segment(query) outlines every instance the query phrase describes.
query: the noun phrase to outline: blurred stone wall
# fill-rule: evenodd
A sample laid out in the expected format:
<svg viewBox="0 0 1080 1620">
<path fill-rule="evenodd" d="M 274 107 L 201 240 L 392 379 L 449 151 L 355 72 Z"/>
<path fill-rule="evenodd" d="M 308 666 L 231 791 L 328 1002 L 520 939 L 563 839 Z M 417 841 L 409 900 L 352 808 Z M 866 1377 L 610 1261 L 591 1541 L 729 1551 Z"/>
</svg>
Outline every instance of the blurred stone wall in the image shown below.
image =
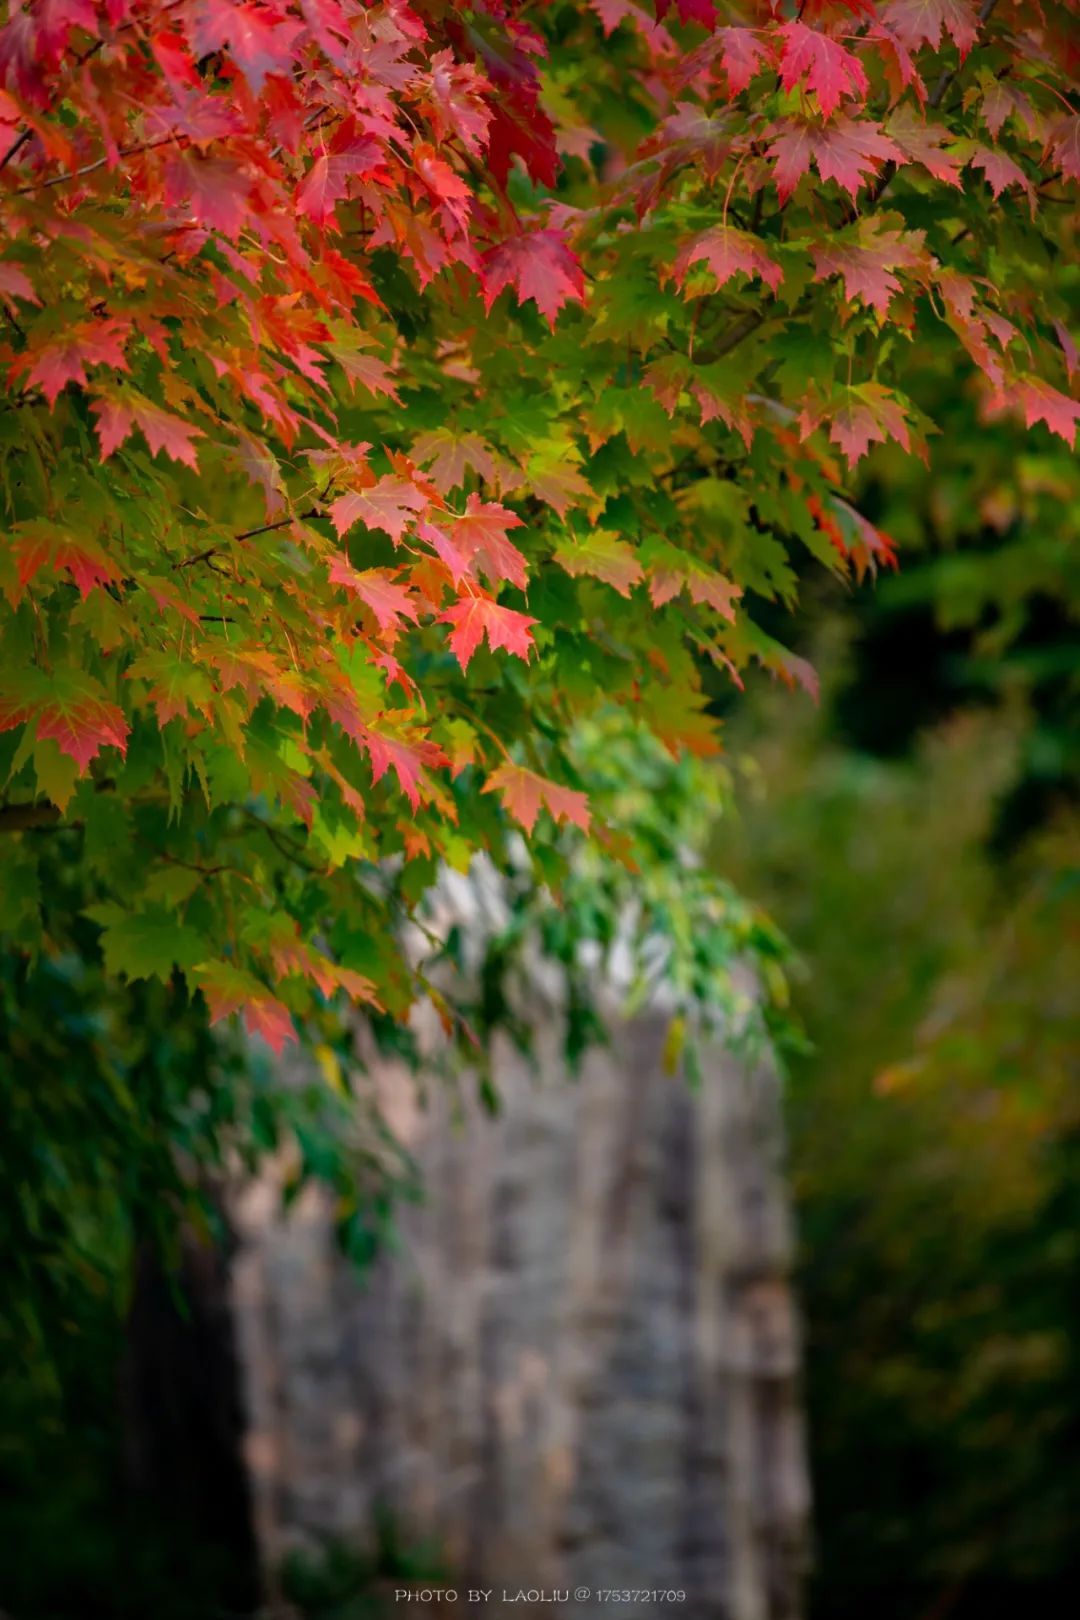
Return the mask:
<svg viewBox="0 0 1080 1620">
<path fill-rule="evenodd" d="M 423 1107 L 408 1072 L 382 1063 L 375 1077 L 390 1122 L 420 1164 L 427 1199 L 400 1211 L 401 1244 L 362 1279 L 335 1253 L 331 1214 L 317 1190 L 306 1192 L 285 1218 L 272 1176 L 247 1189 L 238 1202 L 234 1300 L 248 1414 L 247 1448 L 262 1557 L 271 1570 L 289 1548 L 329 1536 L 363 1544 L 380 1509 L 389 1513 L 404 1543 L 437 1540 L 460 1589 L 569 1591 L 619 1588 L 686 1592 L 668 1611 L 684 1620 L 793 1620 L 798 1614 L 808 1500 L 797 1388 L 797 1336 L 788 1277 L 790 1242 L 780 1156 L 778 1092 L 770 1071 L 745 1072 L 722 1050 L 707 1054 L 698 1092 L 663 1071 L 664 1017 L 655 1012 L 616 1027 L 613 1046 L 592 1052 L 576 1079 L 566 1073 L 557 1011 L 539 1008 L 536 1066 L 503 1044 L 495 1061 L 502 1111 L 495 1119 L 435 1082 Z M 534 1610 L 575 1620 L 616 1606 L 572 1597 Z M 621 1603 L 622 1615 L 653 1613 L 652 1603 Z"/>
</svg>

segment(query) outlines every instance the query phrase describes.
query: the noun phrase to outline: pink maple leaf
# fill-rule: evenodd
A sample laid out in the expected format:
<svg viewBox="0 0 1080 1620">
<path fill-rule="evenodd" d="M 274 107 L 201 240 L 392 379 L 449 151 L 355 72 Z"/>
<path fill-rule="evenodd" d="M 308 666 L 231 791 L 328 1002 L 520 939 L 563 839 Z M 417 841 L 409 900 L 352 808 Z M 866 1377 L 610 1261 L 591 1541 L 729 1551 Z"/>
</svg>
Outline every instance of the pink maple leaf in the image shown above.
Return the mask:
<svg viewBox="0 0 1080 1620">
<path fill-rule="evenodd" d="M 372 486 L 363 490 L 351 491 L 335 500 L 329 508 L 330 517 L 341 537 L 359 521 L 367 527 L 385 532 L 395 543 L 399 543 L 415 514 L 424 510 L 429 503 L 427 497 L 411 483 L 391 475 L 384 475 Z"/>
<path fill-rule="evenodd" d="M 561 308 L 567 302 L 584 302 L 584 278 L 579 262 L 567 244 L 564 232 L 553 229 L 542 229 L 509 238 L 483 256 L 483 280 L 485 308 L 489 311 L 500 292 L 508 286 L 513 286 L 521 303 L 532 299 L 552 327 Z"/>
<path fill-rule="evenodd" d="M 798 20 L 792 20 L 777 31 L 783 42 L 780 58 L 781 87 L 788 92 L 804 78 L 808 90 L 815 95 L 823 115 L 828 119 L 843 99 L 864 99 L 869 87 L 868 79 L 860 61 L 838 41 Z"/>
<path fill-rule="evenodd" d="M 703 232 L 683 245 L 674 262 L 673 269 L 676 281 L 682 287 L 693 264 L 704 262 L 716 279 L 718 288 L 737 275 L 741 274 L 751 279 L 759 278 L 776 293 L 783 279 L 783 271 L 767 253 L 759 240 L 749 233 L 721 224 Z"/>
<path fill-rule="evenodd" d="M 539 621 L 528 615 L 502 606 L 489 596 L 471 595 L 461 598 L 441 614 L 438 622 L 448 623 L 454 626 L 448 642 L 464 671 L 485 635 L 492 651 L 503 649 L 527 661 L 533 643 L 530 629 Z"/>
</svg>

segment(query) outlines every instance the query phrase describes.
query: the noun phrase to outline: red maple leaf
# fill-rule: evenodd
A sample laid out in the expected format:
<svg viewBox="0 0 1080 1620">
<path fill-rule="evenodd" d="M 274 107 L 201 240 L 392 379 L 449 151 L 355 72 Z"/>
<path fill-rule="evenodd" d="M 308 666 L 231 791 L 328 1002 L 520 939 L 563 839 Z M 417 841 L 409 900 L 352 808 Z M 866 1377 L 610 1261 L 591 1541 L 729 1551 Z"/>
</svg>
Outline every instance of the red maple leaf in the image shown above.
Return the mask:
<svg viewBox="0 0 1080 1620">
<path fill-rule="evenodd" d="M 166 134 L 187 138 L 202 151 L 215 141 L 231 135 L 243 135 L 245 126 L 243 119 L 235 103 L 203 94 L 197 78 L 193 87 L 176 87 L 172 101 L 155 109 L 153 125 L 156 137 Z"/>
<path fill-rule="evenodd" d="M 716 29 L 711 40 L 701 47 L 701 53 L 713 58 L 718 55 L 732 98 L 748 87 L 769 56 L 767 44 L 755 30 L 747 27 L 730 26 Z"/>
<path fill-rule="evenodd" d="M 261 92 L 268 74 L 275 73 L 287 77 L 293 68 L 293 45 L 304 27 L 301 22 L 262 5 L 230 3 L 226 0 L 196 0 L 185 13 L 185 26 L 194 56 L 198 60 L 226 47 L 256 95 Z"/>
<path fill-rule="evenodd" d="M 55 571 L 65 568 L 70 574 L 84 600 L 94 588 L 118 581 L 122 577 L 113 562 L 93 539 L 63 531 L 45 520 L 17 526 L 12 533 L 11 546 L 16 561 L 20 593 L 42 569 L 47 567 Z"/>
<path fill-rule="evenodd" d="M 1049 131 L 1050 152 L 1066 178 L 1080 182 L 1080 115 L 1071 113 L 1058 118 Z"/>
<path fill-rule="evenodd" d="M 553 187 L 558 177 L 559 163 L 554 126 L 540 105 L 540 79 L 535 57 L 546 52 L 544 41 L 527 25 L 518 24 L 513 33 L 488 50 L 479 34 L 481 60 L 496 93 L 489 100 L 491 119 L 488 135 L 487 162 L 496 180 L 505 187 L 513 158 L 519 155 L 532 181 Z"/>
<path fill-rule="evenodd" d="M 38 739 L 53 739 L 61 751 L 74 760 L 83 774 L 103 746 L 114 746 L 124 755 L 129 733 L 128 722 L 121 709 L 105 699 L 98 684 L 90 677 L 69 667 L 50 675 L 34 670 L 15 688 L 0 688 L 0 732 L 24 724 L 33 724 Z"/>
<path fill-rule="evenodd" d="M 454 63 L 452 51 L 446 49 L 435 53 L 430 62 L 430 83 L 427 100 L 432 125 L 439 136 L 448 131 L 456 133 L 472 156 L 480 156 L 492 115 L 483 98 L 487 85 L 472 63 Z"/>
<path fill-rule="evenodd" d="M 893 111 L 887 120 L 886 133 L 901 149 L 907 161 L 920 164 L 935 178 L 948 185 L 960 187 L 963 162 L 956 152 L 949 149 L 953 141 L 953 136 L 947 125 L 922 118 L 907 104 Z"/>
<path fill-rule="evenodd" d="M 207 1001 L 212 1025 L 239 1011 L 249 1033 L 260 1035 L 278 1056 L 286 1043 L 297 1041 L 297 1034 L 288 1010 L 257 978 L 225 961 L 215 961 L 202 964 L 194 970 L 194 979 Z"/>
<path fill-rule="evenodd" d="M 205 156 L 190 149 L 170 159 L 165 169 L 165 197 L 169 205 L 187 210 L 194 223 L 234 239 L 239 237 L 249 216 L 252 180 L 246 166 L 236 159 L 225 156 Z"/>
<path fill-rule="evenodd" d="M 913 51 L 925 43 L 937 51 L 946 33 L 955 41 L 963 60 L 978 36 L 979 23 L 974 0 L 889 0 L 880 15 L 883 22 Z"/>
<path fill-rule="evenodd" d="M 723 366 L 697 367 L 680 355 L 669 355 L 651 362 L 645 369 L 642 379 L 671 417 L 675 415 L 682 393 L 687 390 L 699 406 L 703 425 L 719 417 L 732 431 L 738 432 L 749 450 L 754 435 L 757 412 L 754 402 L 746 396 L 741 385 L 729 375 L 725 376 Z"/>
<path fill-rule="evenodd" d="M 410 453 L 413 462 L 427 467 L 427 475 L 441 494 L 445 495 L 463 484 L 469 470 L 474 470 L 484 482 L 497 482 L 499 470 L 494 454 L 485 440 L 473 433 L 457 433 L 445 427 L 421 435 L 415 442 Z"/>
<path fill-rule="evenodd" d="M 845 298 L 849 303 L 859 299 L 886 317 L 892 297 L 903 289 L 894 271 L 898 269 L 921 272 L 923 279 L 930 273 L 931 261 L 924 244 L 924 233 L 886 229 L 880 217 L 872 216 L 844 235 L 835 235 L 826 246 L 812 248 L 815 265 L 815 280 L 823 280 L 834 275 L 843 276 Z"/>
<path fill-rule="evenodd" d="M 822 113 L 828 119 L 843 99 L 863 99 L 868 92 L 869 83 L 861 62 L 838 41 L 797 19 L 779 28 L 778 33 L 783 42 L 780 57 L 780 74 L 782 89 L 789 91 L 804 78 L 808 90 L 815 95 Z"/>
<path fill-rule="evenodd" d="M 490 774 L 482 792 L 500 792 L 506 807 L 531 836 L 541 807 L 545 807 L 557 822 L 570 821 L 587 832 L 591 823 L 587 794 L 557 784 L 523 767 L 506 761 Z"/>
<path fill-rule="evenodd" d="M 783 279 L 783 271 L 767 253 L 759 239 L 749 233 L 721 224 L 706 231 L 693 238 L 681 248 L 674 262 L 673 271 L 677 283 L 682 287 L 692 266 L 703 261 L 714 276 L 719 288 L 737 274 L 760 278 L 776 293 Z"/>
<path fill-rule="evenodd" d="M 455 589 L 470 572 L 471 566 L 471 558 L 457 546 L 449 531 L 438 524 L 422 520 L 417 525 L 416 535 L 432 548 L 449 571 Z"/>
<path fill-rule="evenodd" d="M 688 162 L 699 168 L 707 179 L 714 179 L 719 175 L 735 143 L 732 116 L 726 109 L 711 112 L 691 103 L 680 103 L 673 112 L 662 120 L 656 132 L 641 146 L 641 157 L 659 155 L 664 159 L 662 167 L 649 175 L 643 186 L 638 181 L 633 187 L 639 217 L 649 212 L 658 202 L 666 179 L 672 170 Z"/>
<path fill-rule="evenodd" d="M 947 321 L 997 393 L 1005 383 L 1003 355 L 1015 334 L 1015 328 L 995 311 L 977 307 L 977 288 L 970 279 L 951 267 L 937 268 L 934 279 L 944 301 Z M 989 341 L 992 336 L 1000 347 L 994 350 Z"/>
<path fill-rule="evenodd" d="M 402 789 L 415 811 L 419 807 L 426 769 L 448 764 L 447 759 L 442 749 L 430 739 L 421 737 L 406 739 L 392 736 L 365 725 L 362 740 L 370 758 L 373 779 L 376 783 L 392 768 Z"/>
<path fill-rule="evenodd" d="M 1021 124 L 1030 138 L 1037 139 L 1041 132 L 1040 120 L 1027 96 L 1020 90 L 1003 78 L 995 78 L 985 86 L 981 99 L 980 110 L 983 121 L 992 137 L 996 140 L 1007 120 L 1012 119 Z"/>
<path fill-rule="evenodd" d="M 829 439 L 841 449 L 852 468 L 866 454 L 873 443 L 886 443 L 890 438 L 896 440 L 906 452 L 912 450 L 912 438 L 903 403 L 883 385 L 871 382 L 839 390 L 836 397 L 826 405 L 815 408 L 807 405 L 800 419 L 800 430 L 803 440 L 826 420 L 830 423 Z"/>
<path fill-rule="evenodd" d="M 710 606 L 730 623 L 735 623 L 735 604 L 743 594 L 742 587 L 695 559 L 681 555 L 672 547 L 670 557 L 663 553 L 659 562 L 648 569 L 648 590 L 654 605 L 663 606 L 685 589 L 696 604 Z"/>
<path fill-rule="evenodd" d="M 879 22 L 872 22 L 864 38 L 874 43 L 883 60 L 884 70 L 891 94 L 890 99 L 896 102 L 906 88 L 912 87 L 921 105 L 925 105 L 927 98 L 926 86 L 919 72 L 912 52 L 891 28 Z"/>
<path fill-rule="evenodd" d="M 467 208 L 463 209 L 460 205 L 467 203 L 471 196 L 469 186 L 458 172 L 448 163 L 437 155 L 434 147 L 429 142 L 419 142 L 414 145 L 412 155 L 416 171 L 434 200 L 450 209 L 451 216 L 463 222 L 467 215 Z"/>
<path fill-rule="evenodd" d="M 835 494 L 829 494 L 824 502 L 815 494 L 807 496 L 807 506 L 818 525 L 843 557 L 852 561 L 857 577 L 861 582 L 867 571 L 876 572 L 878 565 L 897 568 L 897 559 L 894 543 L 889 536 L 875 527 L 855 508 Z"/>
<path fill-rule="evenodd" d="M 781 202 L 786 202 L 802 177 L 808 173 L 811 161 L 815 163 L 822 180 L 834 179 L 854 198 L 869 175 L 877 172 L 885 162 L 904 163 L 905 155 L 898 144 L 872 119 L 857 120 L 844 113 L 824 128 L 800 119 L 772 126 L 773 139 L 766 155 L 775 159 L 774 177 Z"/>
<path fill-rule="evenodd" d="M 343 536 L 359 521 L 367 527 L 386 533 L 395 543 L 399 543 L 416 514 L 428 507 L 428 498 L 410 482 L 392 475 L 385 475 L 367 489 L 352 491 L 340 497 L 330 505 L 329 514 L 339 536 Z"/>
<path fill-rule="evenodd" d="M 280 465 L 270 448 L 262 441 L 256 439 L 240 428 L 233 428 L 238 444 L 231 452 L 231 459 L 244 474 L 251 484 L 262 491 L 268 517 L 274 520 L 285 508 L 284 486 Z"/>
<path fill-rule="evenodd" d="M 136 428 L 142 433 L 153 455 L 163 452 L 173 459 L 197 470 L 197 454 L 192 440 L 203 437 L 202 430 L 181 418 L 136 395 L 120 394 L 95 398 L 90 406 L 97 417 L 96 427 L 101 447 L 101 459 L 106 461 Z"/>
<path fill-rule="evenodd" d="M 1075 442 L 1077 423 L 1080 419 L 1080 404 L 1035 375 L 1022 375 L 1006 394 L 1006 403 L 1018 406 L 1023 412 L 1025 423 L 1028 428 L 1041 421 L 1072 448 Z"/>
<path fill-rule="evenodd" d="M 681 22 L 685 24 L 695 22 L 706 28 L 712 29 L 716 17 L 715 0 L 656 0 L 655 7 L 657 18 L 662 22 L 674 4 Z"/>
<path fill-rule="evenodd" d="M 10 310 L 14 308 L 12 300 L 18 298 L 34 305 L 40 305 L 41 301 L 24 270 L 18 265 L 9 262 L 0 264 L 0 296 Z"/>
<path fill-rule="evenodd" d="M 389 177 L 382 148 L 378 142 L 358 131 L 355 119 L 348 117 L 339 126 L 326 151 L 317 156 L 297 190 L 296 203 L 298 211 L 323 226 L 334 220 L 336 204 L 349 195 L 351 185 L 366 181 L 387 182 Z"/>
<path fill-rule="evenodd" d="M 1019 185 L 1024 191 L 1034 209 L 1034 191 L 1031 183 L 1021 167 L 1012 158 L 1002 151 L 971 143 L 974 147 L 968 160 L 970 165 L 983 171 L 995 199 L 1009 186 Z"/>
<path fill-rule="evenodd" d="M 485 503 L 474 492 L 467 497 L 465 512 L 453 521 L 449 534 L 450 543 L 466 564 L 478 568 L 492 585 L 505 580 L 524 590 L 528 575 L 526 559 L 520 551 L 507 537 L 507 530 L 522 526 L 522 519 L 513 511 L 493 502 Z"/>
<path fill-rule="evenodd" d="M 374 781 L 378 782 L 391 767 L 414 809 L 418 807 L 427 769 L 448 764 L 447 757 L 437 744 L 423 735 L 403 735 L 381 729 L 362 713 L 354 691 L 344 682 L 339 682 L 323 703 L 326 712 L 369 757 Z M 320 755 L 320 761 L 338 783 L 355 813 L 362 813 L 362 801 L 348 797 L 353 792 L 332 766 L 328 755 L 324 760 Z M 394 722 L 398 715 L 393 710 L 380 717 L 381 722 Z"/>
<path fill-rule="evenodd" d="M 374 615 L 381 631 L 396 635 L 401 628 L 403 618 L 415 623 L 419 620 L 417 602 L 410 594 L 407 587 L 396 582 L 392 573 L 386 569 L 354 570 L 343 556 L 335 555 L 329 564 L 329 579 L 361 599 Z"/>
<path fill-rule="evenodd" d="M 9 375 L 13 380 L 25 374 L 26 387 L 40 386 L 49 404 L 53 406 L 60 392 L 70 383 L 85 387 L 87 382 L 86 366 L 107 365 L 126 372 L 129 368 L 123 345 L 130 334 L 130 323 L 116 318 L 102 321 L 90 320 L 72 326 L 62 335 L 51 336 L 39 346 L 32 343 L 11 365 Z"/>
<path fill-rule="evenodd" d="M 325 225 L 335 219 L 336 205 L 347 196 L 350 173 L 348 160 L 323 153 L 317 157 L 297 189 L 295 198 L 297 211 L 321 225 Z"/>
<path fill-rule="evenodd" d="M 393 373 L 387 363 L 378 357 L 342 344 L 328 344 L 328 351 L 344 372 L 354 392 L 357 382 L 375 396 L 382 395 L 390 398 L 396 403 L 401 403 Z"/>
<path fill-rule="evenodd" d="M 510 237 L 483 256 L 483 279 L 485 307 L 489 312 L 499 293 L 507 286 L 513 286 L 521 303 L 532 299 L 553 328 L 559 309 L 568 302 L 584 302 L 584 279 L 579 262 L 568 246 L 563 232 L 553 229 L 543 229 Z"/>
<path fill-rule="evenodd" d="M 246 1004 L 242 1011 L 245 1027 L 250 1034 L 257 1034 L 264 1039 L 276 1056 L 280 1056 L 286 1044 L 297 1043 L 298 1039 L 294 1025 L 286 1007 L 274 997 L 261 997 Z"/>
<path fill-rule="evenodd" d="M 438 622 L 454 626 L 448 643 L 465 671 L 476 649 L 485 635 L 492 651 L 502 648 L 527 661 L 532 646 L 531 627 L 538 622 L 535 618 L 502 606 L 491 597 L 479 595 L 470 595 L 461 598 L 440 615 Z"/>
</svg>

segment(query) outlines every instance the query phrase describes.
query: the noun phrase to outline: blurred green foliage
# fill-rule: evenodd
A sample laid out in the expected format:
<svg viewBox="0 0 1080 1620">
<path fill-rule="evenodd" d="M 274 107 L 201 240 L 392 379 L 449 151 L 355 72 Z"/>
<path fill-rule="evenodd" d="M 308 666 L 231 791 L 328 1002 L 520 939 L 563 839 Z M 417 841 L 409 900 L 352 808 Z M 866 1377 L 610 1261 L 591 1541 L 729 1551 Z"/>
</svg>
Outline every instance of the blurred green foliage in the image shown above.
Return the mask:
<svg viewBox="0 0 1080 1620">
<path fill-rule="evenodd" d="M 436 1589 L 454 1586 L 453 1574 L 442 1552 L 435 1545 L 411 1543 L 391 1514 L 382 1509 L 375 1513 L 370 1550 L 366 1554 L 340 1542 L 331 1542 L 317 1552 L 295 1552 L 288 1557 L 280 1574 L 283 1596 L 308 1620 L 384 1620 L 399 1606 L 393 1596 L 396 1587 Z"/>
<path fill-rule="evenodd" d="M 12 950 L 0 954 L 0 1249 L 5 1259 L 5 1284 L 0 1301 L 0 1601 L 19 1618 L 205 1620 L 231 1611 L 250 1586 L 243 1517 L 242 1482 L 222 1477 L 240 1466 L 219 1407 L 234 1396 L 214 1325 L 201 1321 L 188 1257 L 225 1252 L 229 1240 L 218 1194 L 224 1176 L 270 1152 L 287 1152 L 293 1190 L 313 1173 L 335 1188 L 342 1241 L 362 1259 L 387 1232 L 393 1199 L 416 1190 L 408 1162 L 377 1120 L 347 1089 L 277 1071 L 229 1031 L 209 1030 L 202 1000 L 189 998 L 180 981 L 123 983 L 105 976 L 70 893 L 88 880 L 81 859 L 81 832 L 44 830 L 38 866 L 48 879 L 31 897 L 59 948 L 50 958 Z M 7 862 L 0 878 L 12 909 L 25 872 Z M 323 1070 L 344 1073 L 347 1055 L 326 1049 Z M 207 1430 L 201 1452 L 192 1429 Z"/>
<path fill-rule="evenodd" d="M 843 600 L 819 593 L 807 633 L 824 680 L 821 708 L 796 710 L 783 694 L 759 693 L 731 718 L 729 744 L 742 769 L 743 830 L 717 839 L 721 868 L 770 909 L 803 961 L 794 996 L 810 1049 L 792 1059 L 789 1089 L 792 1176 L 798 1211 L 817 1545 L 811 1612 L 824 1620 L 978 1620 L 1071 1613 L 1080 1574 L 1080 1352 L 1080 886 L 1080 473 L 1067 456 L 1020 456 L 1011 433 L 986 427 L 975 463 L 969 421 L 938 481 L 892 467 L 869 493 L 883 526 L 899 530 L 912 556 L 901 571 Z"/>
<path fill-rule="evenodd" d="M 803 960 L 794 1000 L 810 1049 L 792 1060 L 789 1089 L 792 1176 L 798 1211 L 817 1545 L 811 1612 L 819 1620 L 987 1620 L 1072 1614 L 1080 1584 L 1080 957 L 1080 464 L 1046 435 L 1024 436 L 991 409 L 972 370 L 936 366 L 928 346 L 911 395 L 941 426 L 930 468 L 884 451 L 854 498 L 898 546 L 901 569 L 849 593 L 816 587 L 804 620 L 807 651 L 824 677 L 818 710 L 760 691 L 732 711 L 728 744 L 743 766 L 743 832 L 718 838 L 720 868 L 769 908 Z M 1080 273 L 1063 224 L 1062 250 L 1040 266 L 1080 319 Z"/>
</svg>

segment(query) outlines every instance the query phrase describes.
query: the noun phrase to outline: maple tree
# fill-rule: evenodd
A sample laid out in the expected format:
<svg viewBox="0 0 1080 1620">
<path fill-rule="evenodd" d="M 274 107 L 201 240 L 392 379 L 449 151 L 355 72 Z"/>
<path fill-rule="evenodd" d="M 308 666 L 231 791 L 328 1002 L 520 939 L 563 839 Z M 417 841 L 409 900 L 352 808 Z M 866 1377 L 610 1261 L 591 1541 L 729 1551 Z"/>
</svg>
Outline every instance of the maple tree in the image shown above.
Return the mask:
<svg viewBox="0 0 1080 1620">
<path fill-rule="evenodd" d="M 1074 5 L 955 0 L 842 0 L 555 4 L 434 0 L 29 0 L 0 25 L 0 289 L 5 409 L 0 417 L 3 823 L 10 842 L 4 923 L 11 945 L 30 956 L 66 948 L 74 912 L 94 925 L 108 975 L 186 979 L 217 1019 L 237 1014 L 276 1049 L 349 1003 L 397 1019 L 426 990 L 460 1034 L 469 1034 L 399 937 L 442 865 L 464 868 L 479 848 L 506 865 L 520 824 L 543 880 L 559 885 L 585 840 L 633 873 L 653 849 L 637 822 L 615 823 L 579 738 L 590 717 L 612 708 L 677 754 L 716 750 L 703 675 L 711 666 L 738 683 L 749 663 L 812 687 L 813 671 L 764 630 L 755 602 L 791 603 L 803 554 L 842 574 L 893 562 L 893 542 L 858 510 L 862 462 L 933 453 L 933 406 L 908 383 L 926 363 L 965 370 L 984 414 L 1011 413 L 1072 443 L 1077 417 L 1068 291 L 1055 265 L 1080 169 Z M 35 879 L 43 833 L 74 840 L 75 887 L 46 895 Z"/>
</svg>

